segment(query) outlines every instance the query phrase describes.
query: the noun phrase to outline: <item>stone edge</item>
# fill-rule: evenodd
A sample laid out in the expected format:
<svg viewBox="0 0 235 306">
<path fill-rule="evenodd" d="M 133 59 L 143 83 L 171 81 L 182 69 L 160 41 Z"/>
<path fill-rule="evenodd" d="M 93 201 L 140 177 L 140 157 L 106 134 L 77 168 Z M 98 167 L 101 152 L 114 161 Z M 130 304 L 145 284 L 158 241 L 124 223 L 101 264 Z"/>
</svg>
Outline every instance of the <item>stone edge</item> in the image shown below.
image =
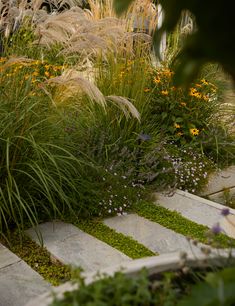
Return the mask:
<svg viewBox="0 0 235 306">
<path fill-rule="evenodd" d="M 156 256 L 133 260 L 132 262 L 126 263 L 113 267 L 106 268 L 99 271 L 99 275 L 108 276 L 113 276 L 116 271 L 121 271 L 130 276 L 135 276 L 142 268 L 146 268 L 150 275 L 167 271 L 171 270 L 175 270 L 180 268 L 180 264 L 181 252 L 175 252 Z M 227 259 L 228 253 L 222 249 L 219 253 L 217 249 L 216 253 L 214 253 L 209 257 L 202 254 L 197 254 L 197 258 L 193 253 L 187 255 L 186 264 L 191 267 L 200 266 L 207 266 L 213 264 L 219 266 L 223 264 L 223 261 L 227 262 L 228 258 Z M 25 306 L 49 306 L 55 296 L 61 299 L 66 291 L 71 291 L 77 289 L 77 285 L 68 282 L 56 288 L 55 288 L 49 293 L 44 294 L 35 299 L 29 301 Z M 97 272 L 93 273 L 84 273 L 83 275 L 85 279 L 86 284 L 89 284 L 95 281 L 97 276 Z M 233 252 L 232 256 L 235 256 L 235 252 Z"/>
<path fill-rule="evenodd" d="M 205 199 L 201 197 L 184 191 L 177 189 L 175 193 L 184 197 L 192 199 L 204 204 L 210 206 L 219 210 L 221 210 L 228 207 L 218 203 L 216 203 L 212 201 Z M 231 214 L 235 215 L 235 209 L 229 208 Z"/>
</svg>

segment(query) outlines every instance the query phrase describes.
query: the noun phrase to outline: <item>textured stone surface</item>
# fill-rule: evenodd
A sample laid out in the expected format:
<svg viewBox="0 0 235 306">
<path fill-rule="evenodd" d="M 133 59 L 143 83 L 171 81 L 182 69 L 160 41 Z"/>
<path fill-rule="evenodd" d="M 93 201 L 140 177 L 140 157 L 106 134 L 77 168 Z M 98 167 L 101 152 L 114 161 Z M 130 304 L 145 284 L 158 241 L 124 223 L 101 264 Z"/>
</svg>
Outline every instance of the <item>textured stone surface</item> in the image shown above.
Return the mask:
<svg viewBox="0 0 235 306">
<path fill-rule="evenodd" d="M 103 242 L 83 232 L 73 225 L 61 222 L 49 222 L 38 225 L 42 236 L 44 245 L 52 255 L 63 263 L 82 267 L 86 271 L 95 271 L 108 266 L 120 264 L 123 262 L 131 260 L 130 258 Z M 27 234 L 31 236 L 32 239 L 39 243 L 38 237 L 34 229 L 27 230 Z"/>
<path fill-rule="evenodd" d="M 7 248 L 0 244 L 0 269 L 13 264 L 20 261 L 20 258 L 18 257 L 7 249 Z"/>
<path fill-rule="evenodd" d="M 235 239 L 235 215 L 229 215 L 221 219 L 220 224 L 221 227 L 226 234 L 231 237 Z"/>
<path fill-rule="evenodd" d="M 134 276 L 138 274 L 143 268 L 147 269 L 150 275 L 166 271 L 171 271 L 176 269 L 180 267 L 180 254 L 179 252 L 173 253 L 156 256 L 133 260 L 133 261 L 125 263 L 120 266 L 115 266 L 103 269 L 100 276 L 105 275 L 113 276 L 115 272 L 120 271 L 124 272 L 130 276 Z M 189 254 L 187 258 L 187 266 L 198 266 L 200 265 L 205 266 L 205 264 L 210 266 L 212 263 L 217 265 L 221 265 L 223 255 L 219 255 L 217 253 L 210 256 L 205 262 L 205 255 L 201 254 L 196 257 L 192 254 Z M 53 297 L 51 293 L 47 293 L 28 302 L 25 306 L 48 306 L 52 303 Z M 64 293 L 68 291 L 74 291 L 77 287 L 70 282 L 66 283 L 53 289 L 53 292 L 59 299 L 62 298 Z M 92 273 L 85 273 L 84 275 L 86 284 L 89 284 L 98 278 L 95 272 Z"/>
<path fill-rule="evenodd" d="M 5 259 L 5 268 L 3 263 L 1 264 L 0 273 L 0 306 L 22 306 L 26 304 L 29 300 L 38 296 L 48 291 L 51 287 L 40 275 L 33 270 L 23 261 L 13 254 L 7 249 L 5 247 L 4 252 L 4 256 L 0 255 L 0 262 Z M 0 251 L 2 253 L 3 249 L 1 246 Z M 7 255 L 10 259 L 6 260 Z"/>
<path fill-rule="evenodd" d="M 178 251 L 186 251 L 190 249 L 189 243 L 184 236 L 166 228 L 154 222 L 148 220 L 135 214 L 132 214 L 124 216 L 109 218 L 104 220 L 105 224 L 119 232 L 132 237 L 136 240 L 141 243 L 154 252 L 161 254 L 166 253 Z M 196 253 L 198 251 L 195 249 Z"/>
<path fill-rule="evenodd" d="M 208 195 L 208 198 L 212 201 L 222 204 L 226 204 L 225 198 L 224 191 L 221 191 L 210 195 Z M 230 188 L 228 189 L 229 195 L 229 197 L 233 197 L 235 200 L 235 186 L 234 188 Z"/>
<path fill-rule="evenodd" d="M 222 209 L 221 205 L 217 205 L 214 203 L 210 203 L 210 201 L 204 199 L 189 193 L 177 190 L 173 196 L 170 196 L 159 194 L 156 195 L 156 203 L 160 205 L 173 211 L 176 211 L 180 213 L 185 217 L 199 224 L 205 225 L 211 227 L 221 219 L 221 209 Z"/>
<path fill-rule="evenodd" d="M 221 171 L 219 171 L 213 174 L 209 177 L 209 182 L 207 188 L 200 194 L 205 195 L 209 195 L 221 191 L 225 188 L 235 187 L 235 166 L 233 166 Z"/>
</svg>

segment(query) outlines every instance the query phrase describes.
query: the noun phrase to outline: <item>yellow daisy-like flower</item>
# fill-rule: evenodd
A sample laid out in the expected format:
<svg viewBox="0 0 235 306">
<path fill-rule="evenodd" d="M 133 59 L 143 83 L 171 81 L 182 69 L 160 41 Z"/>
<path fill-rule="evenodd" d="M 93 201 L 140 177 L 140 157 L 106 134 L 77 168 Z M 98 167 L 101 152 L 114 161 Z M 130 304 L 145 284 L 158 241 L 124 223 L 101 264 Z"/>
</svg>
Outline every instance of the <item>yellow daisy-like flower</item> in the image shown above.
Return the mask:
<svg viewBox="0 0 235 306">
<path fill-rule="evenodd" d="M 48 76 L 49 78 L 50 74 L 48 71 L 44 71 L 46 72 L 44 73 L 47 78 Z"/>
<path fill-rule="evenodd" d="M 210 83 L 204 79 L 201 79 L 201 83 L 205 85 L 208 85 Z"/>
<path fill-rule="evenodd" d="M 194 96 L 197 92 L 197 89 L 195 88 L 190 88 L 189 96 L 190 94 L 190 96 Z"/>
<path fill-rule="evenodd" d="M 172 71 L 168 69 L 164 69 L 162 72 L 165 76 L 170 77 L 174 74 L 173 73 Z"/>
<path fill-rule="evenodd" d="M 166 96 L 170 93 L 166 90 L 163 90 L 162 89 L 161 94 Z"/>
<path fill-rule="evenodd" d="M 153 79 L 153 81 L 154 83 L 159 84 L 161 82 L 160 78 L 156 77 Z"/>
<path fill-rule="evenodd" d="M 190 131 L 190 133 L 194 136 L 198 135 L 199 134 L 199 130 L 196 128 L 191 128 Z"/>
<path fill-rule="evenodd" d="M 181 128 L 181 126 L 179 125 L 180 124 L 174 123 L 174 127 L 177 129 Z"/>
<path fill-rule="evenodd" d="M 46 70 L 49 70 L 50 68 L 50 64 L 49 66 L 48 64 L 44 66 Z"/>
</svg>

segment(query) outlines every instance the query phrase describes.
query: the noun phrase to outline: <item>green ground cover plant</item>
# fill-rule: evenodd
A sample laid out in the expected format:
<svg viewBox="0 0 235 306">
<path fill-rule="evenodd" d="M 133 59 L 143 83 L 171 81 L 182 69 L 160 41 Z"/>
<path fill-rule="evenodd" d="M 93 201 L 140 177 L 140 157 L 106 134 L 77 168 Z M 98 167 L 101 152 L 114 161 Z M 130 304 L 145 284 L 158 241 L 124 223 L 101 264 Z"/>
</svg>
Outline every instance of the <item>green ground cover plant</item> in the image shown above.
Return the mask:
<svg viewBox="0 0 235 306">
<path fill-rule="evenodd" d="M 85 284 L 84 280 L 80 278 L 77 282 L 79 289 L 65 293 L 62 299 L 55 298 L 49 306 L 102 305 L 112 305 L 127 306 L 131 305 L 148 306 L 156 305 L 163 306 L 180 306 L 199 305 L 207 306 L 211 305 L 220 306 L 224 305 L 228 306 L 232 306 L 235 300 L 234 289 L 234 267 L 226 267 L 225 269 L 216 271 L 211 271 L 211 269 L 200 268 L 183 272 L 183 269 L 175 272 L 167 272 L 148 276 L 146 269 L 141 271 L 134 277 L 128 276 L 121 272 L 117 272 L 114 276 L 101 276 L 99 279 L 88 285 Z"/>
<path fill-rule="evenodd" d="M 177 212 L 173 212 L 159 205 L 150 202 L 142 201 L 135 205 L 134 209 L 137 214 L 161 225 L 185 236 L 190 239 L 199 241 L 205 243 L 211 244 L 216 247 L 231 248 L 235 246 L 235 240 L 221 233 L 217 235 L 212 235 L 208 227 L 196 223 L 192 221 L 187 219 Z"/>
<path fill-rule="evenodd" d="M 75 223 L 76 227 L 77 226 L 82 230 L 91 235 L 115 248 L 128 256 L 133 259 L 141 258 L 156 255 L 156 254 L 132 238 L 119 233 L 105 225 L 101 220 L 80 220 Z"/>
<path fill-rule="evenodd" d="M 58 260 L 52 259 L 51 254 L 44 248 L 38 245 L 28 237 L 26 236 L 19 238 L 19 233 L 15 232 L 11 233 L 11 237 L 10 242 L 2 239 L 1 238 L 0 242 L 7 246 L 10 250 L 20 258 L 25 261 L 28 265 L 42 276 L 46 281 L 50 282 L 53 286 L 57 286 L 65 282 L 70 280 L 72 275 L 71 268 L 60 263 Z"/>
</svg>

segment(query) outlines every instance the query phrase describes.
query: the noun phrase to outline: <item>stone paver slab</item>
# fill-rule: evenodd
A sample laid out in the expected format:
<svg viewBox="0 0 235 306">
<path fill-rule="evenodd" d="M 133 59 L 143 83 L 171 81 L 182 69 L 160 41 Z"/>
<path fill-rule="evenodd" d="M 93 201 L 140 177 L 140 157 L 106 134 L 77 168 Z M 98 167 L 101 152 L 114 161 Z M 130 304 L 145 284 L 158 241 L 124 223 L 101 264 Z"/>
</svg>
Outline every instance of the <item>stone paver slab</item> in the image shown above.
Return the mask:
<svg viewBox="0 0 235 306">
<path fill-rule="evenodd" d="M 21 259 L 11 252 L 4 246 L 1 243 L 0 245 L 0 269 L 13 264 L 20 261 Z"/>
<path fill-rule="evenodd" d="M 226 204 L 225 202 L 224 191 L 221 191 L 210 195 L 208 195 L 208 198 L 212 201 L 217 202 L 215 203 Z M 229 188 L 229 195 L 230 197 L 234 197 L 235 199 L 235 187 L 233 188 Z"/>
<path fill-rule="evenodd" d="M 44 245 L 51 254 L 57 259 L 63 263 L 82 267 L 86 271 L 95 271 L 113 265 L 121 264 L 123 262 L 131 260 L 131 259 L 122 253 L 103 242 L 84 232 L 71 224 L 64 223 L 59 221 L 51 222 L 44 223 L 38 226 L 42 236 Z M 34 229 L 32 228 L 26 231 L 29 236 L 39 244 L 39 239 Z"/>
<path fill-rule="evenodd" d="M 235 240 L 235 215 L 229 215 L 226 217 L 221 219 L 220 224 L 221 227 L 226 234 L 232 238 L 234 238 Z"/>
<path fill-rule="evenodd" d="M 148 220 L 135 214 L 129 214 L 129 215 L 110 218 L 104 220 L 104 223 L 108 226 L 125 235 L 131 236 L 136 240 L 141 243 L 154 252 L 161 254 L 172 252 L 181 251 L 186 251 L 190 249 L 190 244 L 184 236 L 162 226 L 154 222 Z M 197 253 L 198 249 L 192 246 Z"/>
<path fill-rule="evenodd" d="M 209 195 L 221 191 L 225 188 L 228 188 L 235 187 L 235 166 L 230 166 L 230 167 L 224 170 L 219 171 L 211 175 L 210 174 L 208 186 L 207 187 L 201 194 L 202 195 Z"/>
<path fill-rule="evenodd" d="M 205 199 L 183 191 L 177 190 L 173 196 L 169 196 L 161 194 L 155 194 L 156 198 L 156 203 L 170 210 L 179 212 L 185 217 L 199 224 L 205 225 L 211 228 L 214 225 L 220 221 L 222 217 L 221 215 L 221 211 L 224 207 L 224 206 Z M 230 209 L 231 213 L 234 214 L 235 210 Z"/>
<path fill-rule="evenodd" d="M 26 304 L 29 300 L 38 296 L 50 290 L 51 286 L 36 272 L 31 268 L 23 261 L 18 258 L 18 262 L 13 263 L 4 267 L 0 269 L 0 306 L 22 306 Z M 7 250 L 10 258 L 13 258 L 12 253 L 8 250 Z"/>
</svg>

